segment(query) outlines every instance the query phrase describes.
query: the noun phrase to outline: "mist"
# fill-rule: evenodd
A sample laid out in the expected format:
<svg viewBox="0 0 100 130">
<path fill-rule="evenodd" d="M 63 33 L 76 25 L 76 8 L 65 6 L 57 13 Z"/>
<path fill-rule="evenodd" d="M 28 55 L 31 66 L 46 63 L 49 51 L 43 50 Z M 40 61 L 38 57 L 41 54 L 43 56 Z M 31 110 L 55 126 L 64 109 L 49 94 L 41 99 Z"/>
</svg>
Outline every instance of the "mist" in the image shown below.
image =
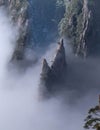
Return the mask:
<svg viewBox="0 0 100 130">
<path fill-rule="evenodd" d="M 24 74 L 20 74 L 20 72 L 15 71 L 14 72 L 15 68 L 9 69 L 8 65 L 12 55 L 18 34 L 18 30 L 14 26 L 7 14 L 3 9 L 0 9 L 0 130 L 63 130 L 71 130 L 75 129 L 83 130 L 84 120 L 85 116 L 87 112 L 88 108 L 96 104 L 97 104 L 98 93 L 99 85 L 100 85 L 99 78 L 99 72 L 100 68 L 98 59 L 89 59 L 87 62 L 73 56 L 69 46 L 65 46 L 68 53 L 66 59 L 68 63 L 69 69 L 68 68 L 69 74 L 68 72 L 69 77 L 73 75 L 74 76 L 68 79 L 68 83 L 66 88 L 65 86 L 65 91 L 56 96 L 46 100 L 41 100 L 41 96 L 39 94 L 39 90 L 40 76 L 42 64 L 42 58 L 46 58 L 51 65 L 52 58 L 55 52 L 57 45 L 55 44 L 51 44 L 43 55 L 39 60 L 34 67 L 30 67 Z M 83 91 L 83 87 L 89 90 L 87 91 Z M 70 97 L 73 101 L 70 105 Z M 77 94 L 73 95 L 77 92 L 79 96 L 77 99 Z M 84 82 L 84 86 L 81 86 L 83 83 Z M 85 76 L 87 72 L 87 77 Z M 71 85 L 68 84 L 72 83 Z M 80 79 L 77 78 L 80 77 Z"/>
</svg>

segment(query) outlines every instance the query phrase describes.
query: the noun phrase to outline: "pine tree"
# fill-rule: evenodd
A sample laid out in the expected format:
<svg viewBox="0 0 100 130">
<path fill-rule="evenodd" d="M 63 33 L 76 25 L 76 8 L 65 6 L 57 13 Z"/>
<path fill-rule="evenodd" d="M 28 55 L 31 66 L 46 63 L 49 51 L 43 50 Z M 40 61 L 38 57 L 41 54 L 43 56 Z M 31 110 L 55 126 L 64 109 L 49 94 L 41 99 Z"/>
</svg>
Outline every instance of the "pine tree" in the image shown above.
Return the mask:
<svg viewBox="0 0 100 130">
<path fill-rule="evenodd" d="M 100 130 L 100 94 L 99 97 L 99 105 L 98 105 L 93 108 L 92 108 L 88 111 L 88 115 L 85 120 L 85 123 L 84 128 L 89 129 L 91 128 L 94 129 Z"/>
</svg>

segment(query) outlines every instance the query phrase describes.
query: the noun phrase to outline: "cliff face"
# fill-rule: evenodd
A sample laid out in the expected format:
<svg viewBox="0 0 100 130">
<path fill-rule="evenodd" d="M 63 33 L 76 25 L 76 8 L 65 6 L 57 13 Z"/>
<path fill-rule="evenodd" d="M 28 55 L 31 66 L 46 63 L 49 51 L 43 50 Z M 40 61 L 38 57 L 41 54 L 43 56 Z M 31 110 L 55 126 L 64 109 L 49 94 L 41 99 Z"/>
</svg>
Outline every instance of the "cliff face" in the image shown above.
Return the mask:
<svg viewBox="0 0 100 130">
<path fill-rule="evenodd" d="M 47 46 L 57 35 L 58 34 L 57 31 L 58 24 L 64 12 L 64 8 L 60 7 L 56 7 L 56 0 L 49 0 L 51 1 L 43 0 L 41 3 L 41 0 L 0 0 L 0 4 L 1 6 L 5 6 L 9 13 L 14 23 L 19 29 L 19 37 L 17 41 L 16 47 L 13 55 L 12 58 L 13 61 L 20 61 L 24 60 L 25 56 L 24 54 L 26 48 L 30 48 L 32 49 L 38 46 Z"/>
<path fill-rule="evenodd" d="M 17 41 L 16 47 L 13 55 L 12 60 L 23 60 L 24 58 L 24 56 L 25 46 L 27 42 L 28 32 L 28 25 L 29 27 L 28 22 L 28 16 L 27 11 L 28 5 L 27 0 L 22 0 L 24 1 L 18 0 L 12 0 L 9 2 L 9 7 L 11 17 L 12 15 L 12 20 L 13 20 L 16 25 L 17 23 L 17 25 L 19 29 L 19 37 Z"/>
<path fill-rule="evenodd" d="M 66 8 L 65 16 L 62 20 L 60 24 L 60 28 L 61 34 L 70 39 L 73 47 L 75 54 L 85 57 L 88 55 L 95 55 L 100 54 L 100 50 L 99 52 L 100 46 L 100 28 L 99 23 L 100 19 L 99 15 L 100 16 L 99 10 L 100 2 L 99 0 L 94 1 L 92 0 L 71 0 L 69 4 L 67 10 Z"/>
<path fill-rule="evenodd" d="M 63 84 L 64 78 L 65 76 L 66 78 L 67 65 L 65 55 L 65 49 L 63 44 L 63 40 L 62 39 L 60 43 L 59 41 L 59 45 L 57 50 L 56 55 L 52 64 L 50 68 L 45 58 L 43 61 L 43 63 L 41 77 L 41 82 L 45 87 L 45 89 L 49 92 L 55 92 L 56 89 L 59 90 L 59 85 L 62 84 Z"/>
<path fill-rule="evenodd" d="M 55 57 L 52 65 L 51 68 L 53 72 L 56 76 L 57 77 L 59 78 L 59 75 L 63 75 L 64 71 L 66 68 L 66 62 L 65 53 L 65 49 L 63 43 L 64 45 L 63 40 L 62 40 L 57 44 L 59 44 Z"/>
<path fill-rule="evenodd" d="M 27 35 L 28 31 L 27 33 L 28 23 L 28 18 L 27 11 L 28 5 L 27 0 L 22 0 L 24 1 L 20 0 L 1 0 L 0 3 L 0 5 L 5 7 L 7 10 L 12 20 L 16 27 L 17 26 L 19 30 L 19 36 L 16 42 L 17 42 L 16 45 L 16 47 L 12 57 L 12 60 L 23 60 L 24 58 L 23 54 L 24 55 L 25 46 L 27 39 Z"/>
<path fill-rule="evenodd" d="M 46 39 L 46 35 L 48 38 L 48 36 L 52 37 L 54 35 L 52 32 L 52 36 L 48 33 L 50 32 L 48 31 L 53 32 L 55 31 L 59 20 L 62 16 L 63 10 L 64 9 L 59 10 L 56 6 L 56 1 L 54 0 L 50 1 L 50 5 L 47 1 L 44 0 L 42 4 L 38 4 L 42 1 L 38 0 L 39 1 L 33 0 L 35 1 L 29 0 L 22 0 L 24 1 L 18 0 L 0 0 L 0 6 L 5 5 L 8 10 L 11 17 L 14 22 L 19 28 L 19 36 L 14 53 L 12 57 L 12 60 L 23 60 L 24 58 L 25 47 L 32 47 L 34 42 L 38 43 L 40 45 L 39 41 Z M 100 13 L 99 9 L 100 1 L 98 0 L 95 1 L 91 0 L 71 0 L 66 2 L 65 3 L 66 9 L 64 18 L 61 20 L 60 25 L 60 31 L 62 35 L 70 39 L 73 49 L 74 53 L 81 56 L 85 57 L 88 55 L 96 55 L 100 54 L 100 26 L 99 27 L 100 19 Z M 62 13 L 57 16 L 57 12 L 59 12 L 59 11 Z M 47 40 L 50 41 L 50 39 Z"/>
</svg>

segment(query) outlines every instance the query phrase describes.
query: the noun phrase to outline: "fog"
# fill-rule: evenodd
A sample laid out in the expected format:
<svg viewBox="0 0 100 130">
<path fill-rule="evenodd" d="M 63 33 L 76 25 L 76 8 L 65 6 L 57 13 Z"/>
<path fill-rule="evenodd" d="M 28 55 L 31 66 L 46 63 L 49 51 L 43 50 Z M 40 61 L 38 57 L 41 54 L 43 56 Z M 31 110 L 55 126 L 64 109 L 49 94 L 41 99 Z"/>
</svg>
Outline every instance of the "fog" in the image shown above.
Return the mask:
<svg viewBox="0 0 100 130">
<path fill-rule="evenodd" d="M 86 114 L 89 107 L 90 107 L 97 104 L 98 93 L 96 88 L 95 92 L 91 90 L 82 96 L 81 95 L 78 99 L 74 97 L 73 92 L 75 91 L 80 92 L 78 87 L 80 86 L 76 87 L 75 83 L 73 83 L 74 86 L 70 89 L 67 87 L 66 91 L 60 94 L 59 95 L 46 100 L 41 100 L 41 96 L 39 94 L 39 84 L 40 74 L 42 65 L 42 61 L 41 63 L 43 57 L 47 58 L 48 62 L 51 64 L 52 57 L 55 52 L 56 48 L 57 45 L 53 44 L 49 47 L 48 48 L 46 52 L 34 67 L 29 68 L 24 74 L 20 74 L 19 72 L 15 71 L 14 72 L 15 68 L 11 68 L 9 69 L 8 65 L 11 58 L 18 33 L 16 29 L 13 25 L 10 19 L 5 11 L 1 9 L 0 12 L 0 130 L 68 130 L 79 130 L 83 130 L 84 120 Z M 92 68 L 88 67 L 90 68 L 84 71 L 89 71 L 88 80 L 93 78 L 93 80 L 92 81 L 97 83 L 98 85 L 99 77 L 97 76 L 96 75 L 99 69 L 98 65 L 98 69 L 91 73 L 91 78 L 89 77 Z M 71 69 L 72 63 L 77 66 L 77 65 L 82 63 L 82 66 L 84 61 L 78 60 L 74 60 L 77 58 L 73 58 L 73 55 L 69 54 L 72 58 L 68 59 L 69 64 Z M 81 68 L 79 73 L 77 67 L 75 67 L 76 72 L 72 71 L 73 77 L 76 73 L 78 74 L 80 78 L 80 71 L 82 75 L 83 69 L 84 68 Z M 73 100 L 73 104 L 69 104 L 69 98 L 70 96 Z M 96 69 L 98 63 L 96 64 L 92 64 L 92 67 Z M 93 63 L 95 62 L 91 60 L 87 62 L 89 63 Z M 81 82 L 83 77 L 85 77 L 86 76 L 82 76 L 80 82 Z M 67 45 L 66 49 L 69 50 L 69 48 Z M 97 77 L 94 79 L 95 75 Z M 94 86 L 91 83 L 92 87 Z M 85 84 L 87 85 L 86 81 Z M 71 53 L 71 51 L 68 52 Z M 77 85 L 81 85 L 81 83 L 80 84 Z M 92 75 L 95 74 L 94 76 Z"/>
</svg>

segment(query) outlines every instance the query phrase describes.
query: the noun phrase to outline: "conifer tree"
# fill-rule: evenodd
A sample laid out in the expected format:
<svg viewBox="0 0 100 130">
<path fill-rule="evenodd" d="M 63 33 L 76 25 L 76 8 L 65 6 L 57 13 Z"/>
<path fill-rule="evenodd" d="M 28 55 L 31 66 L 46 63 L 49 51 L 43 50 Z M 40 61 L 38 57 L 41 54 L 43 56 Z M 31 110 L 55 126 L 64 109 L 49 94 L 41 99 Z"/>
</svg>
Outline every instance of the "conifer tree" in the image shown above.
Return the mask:
<svg viewBox="0 0 100 130">
<path fill-rule="evenodd" d="M 92 108 L 88 111 L 88 115 L 85 120 L 85 123 L 84 128 L 89 129 L 91 128 L 94 129 L 100 130 L 100 94 L 99 97 L 99 105 L 98 105 L 93 108 Z"/>
</svg>

